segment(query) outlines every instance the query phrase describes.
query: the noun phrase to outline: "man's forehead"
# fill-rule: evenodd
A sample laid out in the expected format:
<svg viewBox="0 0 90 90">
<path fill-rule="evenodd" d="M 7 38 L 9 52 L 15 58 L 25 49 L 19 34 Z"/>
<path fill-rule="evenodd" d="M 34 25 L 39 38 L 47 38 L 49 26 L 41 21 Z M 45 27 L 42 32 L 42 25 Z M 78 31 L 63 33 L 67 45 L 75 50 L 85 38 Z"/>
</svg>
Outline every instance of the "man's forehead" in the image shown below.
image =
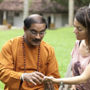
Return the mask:
<svg viewBox="0 0 90 90">
<path fill-rule="evenodd" d="M 44 23 L 35 23 L 31 24 L 31 27 L 45 27 L 47 25 Z"/>
<path fill-rule="evenodd" d="M 46 26 L 46 24 L 42 23 L 34 23 L 36 24 L 32 24 L 30 28 L 31 29 L 39 30 L 43 30 L 47 28 L 45 28 Z"/>
</svg>

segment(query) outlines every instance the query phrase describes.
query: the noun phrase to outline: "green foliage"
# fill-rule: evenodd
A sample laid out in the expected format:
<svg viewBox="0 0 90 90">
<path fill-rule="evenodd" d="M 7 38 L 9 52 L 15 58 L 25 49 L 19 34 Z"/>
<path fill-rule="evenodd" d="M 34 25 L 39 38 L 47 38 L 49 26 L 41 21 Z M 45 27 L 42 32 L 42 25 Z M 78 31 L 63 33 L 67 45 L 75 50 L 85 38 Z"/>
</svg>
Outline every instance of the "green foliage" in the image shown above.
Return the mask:
<svg viewBox="0 0 90 90">
<path fill-rule="evenodd" d="M 68 4 L 68 0 L 50 0 L 52 1 L 56 1 L 62 5 L 66 6 L 67 8 Z"/>
<path fill-rule="evenodd" d="M 90 0 L 74 0 L 75 4 L 75 6 L 81 7 L 82 6 L 86 6 L 87 5 L 88 6 L 90 2 Z M 68 6 L 68 1 L 70 0 L 50 0 L 52 1 L 56 1 L 61 4 L 65 6 Z"/>
<path fill-rule="evenodd" d="M 68 28 L 63 28 L 55 30 L 49 30 L 46 34 L 44 40 L 54 47 L 57 60 L 58 60 L 59 68 L 59 70 L 61 77 L 64 77 L 67 69 L 67 67 L 71 59 L 71 55 L 70 54 L 72 50 L 72 49 L 74 46 L 75 40 L 75 36 L 73 32 L 73 28 L 67 27 Z"/>
<path fill-rule="evenodd" d="M 0 90 L 4 90 L 3 87 L 4 89 L 4 85 L 1 81 L 0 84 Z"/>
<path fill-rule="evenodd" d="M 0 4 L 2 1 L 4 0 L 0 0 Z"/>
<path fill-rule="evenodd" d="M 75 0 L 75 5 L 77 5 L 79 7 L 84 6 L 88 6 L 90 2 L 90 0 Z"/>
</svg>

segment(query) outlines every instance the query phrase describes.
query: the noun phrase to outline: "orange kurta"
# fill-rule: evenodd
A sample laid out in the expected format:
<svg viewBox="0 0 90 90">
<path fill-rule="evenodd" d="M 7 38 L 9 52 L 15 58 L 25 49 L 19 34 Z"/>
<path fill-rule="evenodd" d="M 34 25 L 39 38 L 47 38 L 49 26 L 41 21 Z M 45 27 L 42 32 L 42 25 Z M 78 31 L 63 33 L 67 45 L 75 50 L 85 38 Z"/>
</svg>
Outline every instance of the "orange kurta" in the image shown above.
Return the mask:
<svg viewBox="0 0 90 90">
<path fill-rule="evenodd" d="M 24 66 L 23 51 L 22 44 L 23 40 L 22 37 L 18 37 L 8 41 L 3 47 L 0 53 L 0 80 L 5 83 L 5 90 L 18 90 L 20 83 L 20 78 L 22 74 L 24 71 Z M 57 78 L 59 78 L 58 66 L 54 52 L 54 49 L 49 45 L 43 41 L 42 41 L 40 45 L 40 53 L 39 72 L 43 73 L 45 75 L 49 76 L 53 76 Z M 38 52 L 38 47 L 34 48 L 29 48 L 26 43 L 24 43 L 25 49 L 26 71 L 28 73 L 32 72 L 37 70 L 37 66 Z M 43 84 L 32 87 L 32 88 L 28 86 L 26 82 L 24 81 L 22 85 L 22 89 L 20 90 L 33 90 L 37 89 L 39 90 L 43 90 Z M 58 90 L 58 86 L 56 84 L 55 86 L 56 90 Z"/>
</svg>

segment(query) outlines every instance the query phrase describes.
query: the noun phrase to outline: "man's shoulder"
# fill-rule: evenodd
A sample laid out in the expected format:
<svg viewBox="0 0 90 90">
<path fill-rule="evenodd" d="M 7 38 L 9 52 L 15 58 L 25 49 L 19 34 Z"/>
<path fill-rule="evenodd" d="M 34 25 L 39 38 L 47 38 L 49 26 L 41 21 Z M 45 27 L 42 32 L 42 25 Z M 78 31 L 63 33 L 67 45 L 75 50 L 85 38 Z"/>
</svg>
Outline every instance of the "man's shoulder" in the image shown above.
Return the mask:
<svg viewBox="0 0 90 90">
<path fill-rule="evenodd" d="M 22 37 L 20 36 L 16 36 L 18 37 L 15 37 L 7 41 L 6 44 L 11 43 L 12 44 L 22 40 Z"/>
<path fill-rule="evenodd" d="M 47 48 L 48 49 L 54 49 L 53 46 L 44 41 L 41 42 L 43 43 L 41 43 L 43 47 Z"/>
<path fill-rule="evenodd" d="M 16 37 L 9 40 L 9 41 L 14 42 L 22 39 L 22 36 L 18 36 Z"/>
<path fill-rule="evenodd" d="M 19 36 L 14 38 L 13 38 L 7 41 L 3 46 L 3 47 L 7 46 L 11 46 L 11 45 L 16 43 L 17 44 L 21 39 L 22 41 L 21 36 Z"/>
<path fill-rule="evenodd" d="M 41 50 L 46 53 L 46 51 L 49 55 L 53 56 L 51 55 L 54 55 L 55 51 L 53 47 L 54 46 L 52 46 L 46 42 L 42 41 L 41 43 L 41 47 L 42 49 Z"/>
</svg>

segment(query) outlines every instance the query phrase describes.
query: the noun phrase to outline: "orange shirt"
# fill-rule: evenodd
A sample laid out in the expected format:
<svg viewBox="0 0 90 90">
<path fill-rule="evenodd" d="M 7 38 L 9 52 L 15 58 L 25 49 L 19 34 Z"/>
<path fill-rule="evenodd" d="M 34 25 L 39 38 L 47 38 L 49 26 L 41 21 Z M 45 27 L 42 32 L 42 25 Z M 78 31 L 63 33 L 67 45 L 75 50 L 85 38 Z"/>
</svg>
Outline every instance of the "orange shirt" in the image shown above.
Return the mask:
<svg viewBox="0 0 90 90">
<path fill-rule="evenodd" d="M 0 80 L 5 83 L 5 90 L 18 90 L 20 83 L 20 78 L 22 74 L 23 72 L 24 74 L 24 67 L 23 50 L 22 44 L 23 40 L 22 37 L 18 37 L 8 41 L 3 47 L 0 53 Z M 45 75 L 49 76 L 53 76 L 57 78 L 60 78 L 58 70 L 58 66 L 54 52 L 54 49 L 49 45 L 43 41 L 42 41 L 40 45 L 40 53 L 39 68 L 39 72 L 43 73 Z M 25 69 L 26 73 L 29 73 L 37 70 L 37 66 L 38 54 L 38 46 L 35 48 L 28 47 L 26 43 L 24 43 L 25 49 L 25 53 L 26 67 Z M 33 90 L 37 89 L 39 90 L 43 90 L 43 84 L 32 87 L 29 87 L 26 82 L 25 80 L 22 85 L 22 89 L 20 90 Z M 58 90 L 58 86 L 56 84 L 55 86 L 56 90 Z M 30 85 L 32 85 L 31 83 Z"/>
</svg>

